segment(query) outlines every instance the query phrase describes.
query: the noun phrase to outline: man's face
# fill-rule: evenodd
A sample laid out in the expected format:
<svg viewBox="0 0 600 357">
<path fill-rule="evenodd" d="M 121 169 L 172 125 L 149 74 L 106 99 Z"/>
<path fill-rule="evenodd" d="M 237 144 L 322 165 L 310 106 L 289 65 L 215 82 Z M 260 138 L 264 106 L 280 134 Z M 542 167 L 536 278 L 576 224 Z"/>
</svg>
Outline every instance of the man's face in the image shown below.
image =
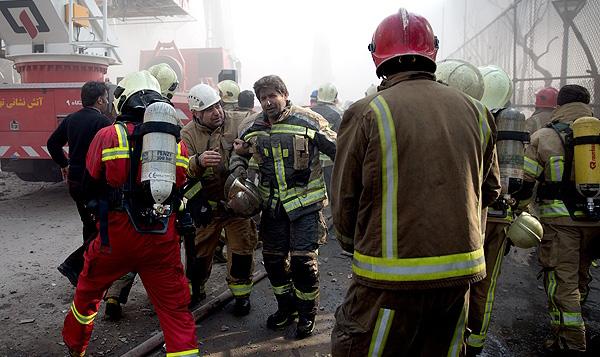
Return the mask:
<svg viewBox="0 0 600 357">
<path fill-rule="evenodd" d="M 99 103 L 100 108 L 99 109 L 102 114 L 105 114 L 108 104 L 108 92 L 105 92 L 101 98 L 101 103 Z"/>
<path fill-rule="evenodd" d="M 282 111 L 284 110 L 288 96 L 288 94 L 283 95 L 272 87 L 267 87 L 260 90 L 260 94 L 259 99 L 261 106 L 263 110 L 267 115 L 268 119 L 277 119 Z"/>
<path fill-rule="evenodd" d="M 213 105 L 207 108 L 200 113 L 202 123 L 206 126 L 212 129 L 216 129 L 222 125 L 224 120 L 224 113 L 221 106 L 220 102 L 218 102 Z"/>
</svg>

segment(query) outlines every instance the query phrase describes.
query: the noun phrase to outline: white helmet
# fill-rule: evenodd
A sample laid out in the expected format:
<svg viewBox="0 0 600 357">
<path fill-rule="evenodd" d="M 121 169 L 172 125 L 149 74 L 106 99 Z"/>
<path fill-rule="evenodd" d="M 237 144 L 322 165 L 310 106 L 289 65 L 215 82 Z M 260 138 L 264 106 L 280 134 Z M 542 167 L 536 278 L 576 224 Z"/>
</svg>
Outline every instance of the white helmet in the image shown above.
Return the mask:
<svg viewBox="0 0 600 357">
<path fill-rule="evenodd" d="M 369 95 L 377 93 L 377 86 L 373 84 L 371 84 L 371 86 L 367 88 L 365 92 L 365 96 L 369 96 Z"/>
<path fill-rule="evenodd" d="M 155 77 L 150 74 L 146 69 L 141 71 L 133 72 L 127 75 L 118 83 L 114 93 L 113 106 L 118 116 L 120 115 L 124 105 L 132 95 L 143 90 L 150 90 L 159 93 L 161 92 L 159 83 Z"/>
<path fill-rule="evenodd" d="M 240 91 L 240 87 L 235 81 L 231 80 L 223 80 L 217 84 L 217 88 L 221 91 L 221 99 L 226 103 L 238 103 L 238 98 Z"/>
<path fill-rule="evenodd" d="M 508 73 L 498 66 L 493 65 L 489 65 L 484 67 L 479 67 L 485 83 L 485 90 L 481 102 L 489 109 L 496 109 L 504 107 L 511 97 L 513 93 L 513 83 Z"/>
<path fill-rule="evenodd" d="M 168 64 L 164 63 L 160 63 L 150 67 L 148 70 L 158 81 L 160 85 L 161 90 L 161 94 L 164 98 L 171 99 L 179 83 L 178 78 L 176 73 Z"/>
<path fill-rule="evenodd" d="M 332 84 L 328 82 L 323 84 L 318 88 L 317 95 L 317 101 L 325 103 L 334 104 L 337 98 L 338 94 L 336 87 Z"/>
<path fill-rule="evenodd" d="M 208 85 L 204 84 L 198 84 L 191 88 L 188 94 L 188 100 L 189 110 L 203 111 L 205 109 L 219 102 L 221 99 L 217 93 L 213 88 Z"/>
<path fill-rule="evenodd" d="M 522 212 L 510 226 L 507 232 L 507 236 L 517 247 L 527 249 L 535 247 L 540 243 L 543 235 L 543 228 L 541 224 L 537 219 L 526 212 Z"/>
<path fill-rule="evenodd" d="M 437 79 L 451 87 L 455 88 L 468 95 L 478 100 L 481 100 L 483 96 L 485 88 L 484 80 L 480 70 L 469 62 L 461 59 L 449 59 L 438 62 L 435 74 Z"/>
</svg>

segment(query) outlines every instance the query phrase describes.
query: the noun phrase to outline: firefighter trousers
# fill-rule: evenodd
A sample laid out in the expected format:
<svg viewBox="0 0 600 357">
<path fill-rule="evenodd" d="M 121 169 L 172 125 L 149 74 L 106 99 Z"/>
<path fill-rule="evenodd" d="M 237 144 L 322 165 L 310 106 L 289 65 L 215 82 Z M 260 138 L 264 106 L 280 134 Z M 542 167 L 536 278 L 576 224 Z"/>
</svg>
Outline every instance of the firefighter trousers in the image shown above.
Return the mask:
<svg viewBox="0 0 600 357">
<path fill-rule="evenodd" d="M 548 308 L 550 315 L 551 331 L 558 348 L 582 351 L 586 350 L 585 327 L 581 311 L 581 303 L 588 291 L 587 286 L 591 279 L 589 271 L 592 262 L 589 250 L 590 243 L 595 239 L 600 239 L 600 227 L 582 226 L 571 226 L 544 224 L 544 235 L 540 246 L 538 263 L 544 270 L 545 288 L 548 298 Z"/>
<path fill-rule="evenodd" d="M 469 300 L 469 286 L 465 285 L 436 289 L 410 290 L 387 290 L 371 288 L 358 283 L 354 280 L 349 288 L 344 301 L 335 314 L 336 322 L 331 337 L 332 357 L 361 356 L 463 356 L 465 351 L 464 346 L 464 333 Z"/>
<path fill-rule="evenodd" d="M 323 217 L 320 210 L 305 214 L 291 221 L 286 216 L 282 218 L 273 218 L 268 213 L 264 213 L 261 218 L 260 235 L 263 242 L 263 255 L 264 265 L 281 310 L 297 310 L 301 317 L 312 318 L 316 315 L 319 301 L 318 247 L 324 243 L 327 232 Z M 280 306 L 283 304 L 292 304 L 296 306 Z"/>
<path fill-rule="evenodd" d="M 487 220 L 484 244 L 484 254 L 486 262 L 486 278 L 476 283 L 471 284 L 470 291 L 469 311 L 467 325 L 467 346 L 475 352 L 480 352 L 484 345 L 489 325 L 496 292 L 497 281 L 501 272 L 501 266 L 503 259 L 507 241 L 506 236 L 506 231 L 511 221 L 500 223 Z"/>
<path fill-rule="evenodd" d="M 99 235 L 90 245 L 84 256 L 85 260 L 84 268 L 80 276 L 74 299 L 65 319 L 62 335 L 67 346 L 78 353 L 86 350 L 100 302 L 105 291 L 114 281 L 129 271 L 137 271 L 154 306 L 163 331 L 168 355 L 194 356 L 198 354 L 195 321 L 187 306 L 190 299 L 181 261 L 178 237 L 174 231 L 174 220 L 171 220 L 169 230 L 165 235 L 137 234 L 131 224 L 122 222 L 129 219 L 125 213 L 120 222 L 109 221 L 109 234 L 111 253 L 100 252 L 101 239 Z"/>
<path fill-rule="evenodd" d="M 252 290 L 254 265 L 254 251 L 258 242 L 256 227 L 252 219 L 228 216 L 216 216 L 208 227 L 201 227 L 196 230 L 194 271 L 186 273 L 189 280 L 195 279 L 200 286 L 200 292 L 204 292 L 204 287 L 210 276 L 212 267 L 215 248 L 221 237 L 221 231 L 225 229 L 225 242 L 228 252 L 227 268 L 228 274 L 226 279 L 229 287 L 235 298 L 248 298 Z M 186 267 L 191 267 L 186 261 Z"/>
</svg>

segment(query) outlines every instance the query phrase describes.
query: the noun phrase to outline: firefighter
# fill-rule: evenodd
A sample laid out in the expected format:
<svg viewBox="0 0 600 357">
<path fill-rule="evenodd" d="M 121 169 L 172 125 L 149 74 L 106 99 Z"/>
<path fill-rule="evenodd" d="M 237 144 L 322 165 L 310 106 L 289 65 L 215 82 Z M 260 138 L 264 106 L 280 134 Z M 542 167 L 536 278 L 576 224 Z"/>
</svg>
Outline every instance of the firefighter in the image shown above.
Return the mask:
<svg viewBox="0 0 600 357">
<path fill-rule="evenodd" d="M 254 249 L 257 244 L 256 227 L 251 219 L 229 213 L 223 205 L 225 183 L 229 175 L 228 163 L 233 149 L 233 143 L 237 136 L 239 126 L 223 112 L 218 93 L 207 84 L 199 84 L 190 89 L 188 96 L 188 103 L 194 119 L 182 129 L 182 139 L 189 149 L 190 161 L 188 173 L 190 177 L 200 179 L 206 198 L 210 201 L 214 215 L 213 221 L 206 227 L 196 230 L 194 273 L 190 274 L 199 286 L 198 293 L 192 292 L 192 307 L 206 297 L 205 285 L 210 276 L 215 248 L 223 229 L 225 232 L 225 242 L 228 248 L 228 268 L 227 283 L 235 298 L 234 315 L 239 316 L 247 315 L 250 310 L 250 294 L 252 290 L 252 281 L 254 266 Z"/>
<path fill-rule="evenodd" d="M 322 169 L 319 160 L 319 150 L 334 160 L 336 148 L 336 133 L 330 129 L 327 121 L 316 112 L 291 104 L 285 83 L 277 75 L 268 75 L 254 83 L 254 90 L 263 110 L 252 125 L 243 131 L 236 143 L 236 155 L 232 159 L 231 169 L 235 176 L 243 176 L 251 156 L 258 166 L 258 184 L 264 206 L 262 211 L 259 234 L 263 244 L 263 255 L 264 265 L 273 288 L 278 305 L 278 310 L 267 318 L 268 328 L 277 328 L 290 324 L 298 314 L 297 335 L 301 339 L 313 333 L 319 298 L 318 248 L 325 242 L 326 229 L 321 210 L 327 202 Z"/>
<path fill-rule="evenodd" d="M 122 309 L 121 304 L 126 304 L 136 276 L 136 272 L 129 272 L 113 283 L 106 293 L 104 298 L 105 304 L 105 314 L 115 321 L 122 316 Z M 166 63 L 161 63 L 149 67 L 148 72 L 158 81 L 160 88 L 162 97 L 171 104 L 171 100 L 175 91 L 178 86 L 178 77 L 174 70 Z M 184 127 L 178 116 L 177 121 L 179 126 Z"/>
<path fill-rule="evenodd" d="M 182 142 L 177 143 L 176 138 L 180 128 L 176 124 L 176 113 L 173 107 L 165 103 L 161 96 L 158 82 L 146 71 L 132 72 L 119 83 L 115 92 L 114 106 L 118 115 L 116 124 L 100 130 L 90 145 L 86 161 L 87 165 L 84 180 L 84 189 L 89 199 L 88 208 L 97 210 L 99 233 L 86 252 L 84 268 L 80 276 L 73 303 L 65 319 L 62 335 L 71 356 L 84 356 L 102 295 L 112 282 L 127 272 L 136 271 L 142 280 L 159 318 L 165 337 L 167 356 L 198 356 L 198 351 L 194 320 L 187 306 L 190 298 L 181 262 L 179 239 L 175 225 L 175 215 L 167 214 L 178 206 L 172 187 L 184 184 L 187 167 L 187 149 Z M 169 158 L 161 163 L 165 171 L 147 172 L 146 162 L 148 158 Z M 149 127 L 140 123 L 148 118 L 162 119 L 161 123 L 154 123 Z M 163 110 L 163 115 L 157 116 L 145 115 L 151 112 L 156 115 L 155 108 Z M 149 177 L 167 177 L 169 181 L 159 182 Z M 167 135 L 167 140 L 158 141 L 155 134 Z M 156 198 L 158 193 L 162 194 L 162 199 Z M 154 151 L 148 149 L 147 145 L 154 147 Z M 155 189 L 162 184 L 165 189 Z M 168 146 L 160 145 L 166 141 Z M 152 152 L 161 152 L 160 156 Z"/>
<path fill-rule="evenodd" d="M 81 184 L 85 168 L 85 158 L 90 144 L 96 133 L 104 127 L 111 125 L 111 121 L 104 114 L 108 105 L 108 88 L 105 82 L 90 81 L 83 85 L 81 91 L 81 97 L 83 108 L 67 116 L 48 139 L 47 145 L 48 151 L 54 160 L 61 168 L 63 179 L 68 181 L 69 194 L 75 202 L 83 225 L 82 234 L 83 244 L 66 258 L 64 262 L 59 265 L 58 270 L 67 277 L 73 286 L 77 286 L 78 277 L 83 268 L 84 260 L 83 255 L 89 244 L 97 234 L 96 223 L 91 215 L 86 211 L 81 188 Z M 63 146 L 68 143 L 69 149 L 69 161 L 65 156 Z"/>
<path fill-rule="evenodd" d="M 499 181 L 499 170 L 493 159 L 496 131 L 492 114 L 477 100 L 455 89 L 436 82 L 434 73 L 438 42 L 429 23 L 424 17 L 401 8 L 398 12 L 384 19 L 376 29 L 369 47 L 379 77 L 383 77 L 378 92 L 359 100 L 345 112 L 339 132 L 339 142 L 332 179 L 332 211 L 338 240 L 343 249 L 353 254 L 353 279 L 343 303 L 335 313 L 336 323 L 332 332 L 332 356 L 378 355 L 395 356 L 458 356 L 464 353 L 464 335 L 468 306 L 469 284 L 482 280 L 486 274 L 482 242 L 481 211 L 498 197 L 499 188 L 482 185 L 486 180 Z"/>
<path fill-rule="evenodd" d="M 589 217 L 586 212 L 586 199 L 575 188 L 573 177 L 585 173 L 586 168 L 593 171 L 590 165 L 576 166 L 577 161 L 573 164 L 573 147 L 569 145 L 575 121 L 580 117 L 592 117 L 592 110 L 589 105 L 590 95 L 587 89 L 578 85 L 566 85 L 560 89 L 557 98 L 557 108 L 552 112 L 550 124 L 532 134 L 530 145 L 525 150 L 524 177 L 524 187 L 517 196 L 521 201 L 519 206 L 524 209 L 531 199 L 532 193 L 536 180 L 539 181 L 537 192 L 540 219 L 544 229 L 544 235 L 540 244 L 538 262 L 542 269 L 547 296 L 551 330 L 553 338 L 545 342 L 546 349 L 575 354 L 586 351 L 585 325 L 581 312 L 581 305 L 586 300 L 591 279 L 589 271 L 592 262 L 590 244 L 600 236 L 600 227 L 597 210 L 598 204 L 597 199 L 591 203 L 596 206 L 596 217 Z M 590 150 L 598 150 L 598 131 L 596 131 Z"/>
<path fill-rule="evenodd" d="M 330 128 L 337 133 L 341 120 L 341 114 L 335 106 L 336 101 L 338 96 L 338 92 L 335 86 L 328 82 L 320 86 L 317 93 L 317 104 L 309 108 L 318 113 L 326 119 L 329 123 Z M 327 192 L 328 197 L 331 197 L 330 189 L 330 185 L 333 166 L 333 162 L 325 155 L 321 155 L 321 164 L 323 169 Z"/>
<path fill-rule="evenodd" d="M 527 130 L 532 134 L 538 130 L 545 127 L 547 123 L 551 121 L 551 114 L 557 105 L 557 100 L 558 90 L 552 87 L 547 87 L 540 90 L 535 94 L 536 98 L 535 109 L 534 113 L 526 120 Z"/>
</svg>

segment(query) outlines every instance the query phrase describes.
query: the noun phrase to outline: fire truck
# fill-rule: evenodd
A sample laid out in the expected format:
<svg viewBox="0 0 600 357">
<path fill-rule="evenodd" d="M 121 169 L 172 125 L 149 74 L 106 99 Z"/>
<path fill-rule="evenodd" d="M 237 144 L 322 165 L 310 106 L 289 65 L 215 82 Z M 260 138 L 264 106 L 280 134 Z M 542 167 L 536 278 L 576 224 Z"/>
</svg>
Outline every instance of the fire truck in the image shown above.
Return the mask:
<svg viewBox="0 0 600 357">
<path fill-rule="evenodd" d="M 109 26 L 119 20 L 180 16 L 188 21 L 196 20 L 189 15 L 189 0 L 118 1 L 112 0 L 0 0 L 0 41 L 4 44 L 0 56 L 13 62 L 13 67 L 20 76 L 20 80 L 0 84 L 0 170 L 14 173 L 24 181 L 61 181 L 60 168 L 52 161 L 46 146 L 47 139 L 66 116 L 82 108 L 80 96 L 81 88 L 86 81 L 104 81 L 109 66 L 123 64 L 117 40 L 117 31 Z M 146 69 L 155 63 L 166 62 L 178 73 L 180 87 L 173 100 L 180 117 L 186 123 L 190 118 L 185 91 L 198 83 L 213 85 L 224 75 L 223 79 L 238 79 L 227 75 L 227 68 L 232 68 L 233 73 L 239 70 L 239 62 L 224 48 L 210 48 L 178 49 L 174 42 L 159 43 L 154 51 L 141 51 L 139 69 Z M 206 26 L 215 29 L 215 15 L 210 9 L 220 10 L 219 0 L 205 0 Z M 111 84 L 110 99 L 115 85 Z"/>
</svg>

